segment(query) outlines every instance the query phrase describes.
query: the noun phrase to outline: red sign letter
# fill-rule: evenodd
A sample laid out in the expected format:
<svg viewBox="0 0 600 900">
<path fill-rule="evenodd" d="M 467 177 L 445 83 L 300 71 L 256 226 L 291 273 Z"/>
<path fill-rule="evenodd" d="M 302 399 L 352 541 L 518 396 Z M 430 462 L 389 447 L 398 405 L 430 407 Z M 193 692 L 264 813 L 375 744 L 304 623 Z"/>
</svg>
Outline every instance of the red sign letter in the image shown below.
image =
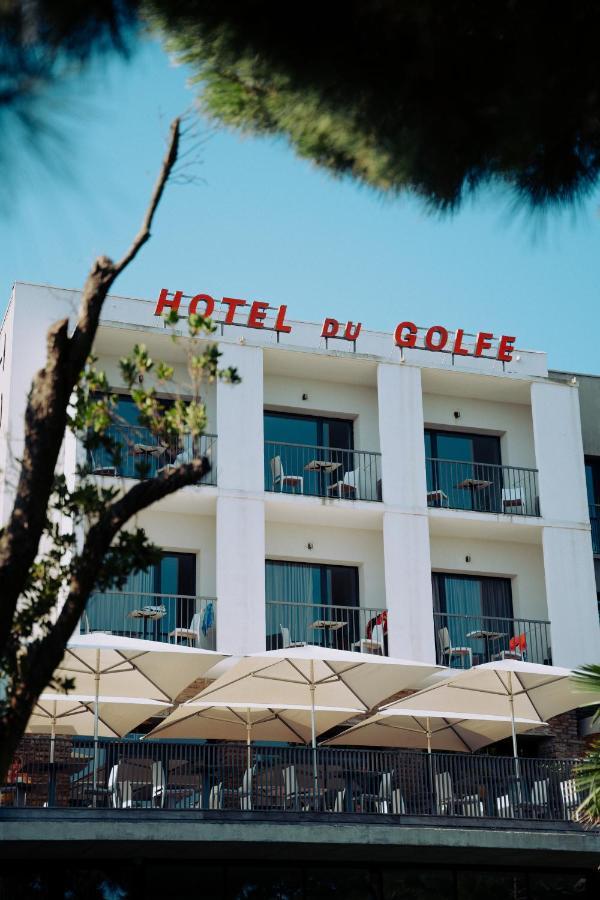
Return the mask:
<svg viewBox="0 0 600 900">
<path fill-rule="evenodd" d="M 448 330 L 442 326 L 432 326 L 427 330 L 425 337 L 425 345 L 429 350 L 436 351 L 440 351 L 445 347 L 448 340 Z M 437 334 L 439 339 L 437 343 L 434 343 L 433 336 Z"/>
<path fill-rule="evenodd" d="M 165 309 L 173 310 L 178 313 L 183 294 L 181 290 L 174 293 L 173 300 L 169 299 L 169 294 L 168 289 L 162 289 L 156 306 L 154 315 L 158 316 L 162 315 Z"/>
<path fill-rule="evenodd" d="M 233 322 L 236 308 L 247 305 L 245 300 L 240 299 L 228 298 L 224 297 L 221 302 L 229 307 L 224 320 L 224 324 L 232 324 Z"/>
<path fill-rule="evenodd" d="M 268 302 L 254 301 L 251 306 L 247 324 L 251 328 L 264 328 L 264 321 L 266 317 L 266 310 L 268 310 L 269 306 Z"/>
<path fill-rule="evenodd" d="M 462 341 L 464 334 L 464 329 L 457 329 L 455 336 L 455 340 L 453 350 L 454 355 L 469 355 L 469 349 L 462 347 Z"/>
<path fill-rule="evenodd" d="M 201 293 L 196 295 L 191 299 L 188 310 L 189 315 L 196 314 L 197 312 L 197 306 L 199 302 L 203 302 L 207 305 L 203 315 L 206 318 L 210 318 L 214 312 L 215 300 L 210 295 Z"/>
<path fill-rule="evenodd" d="M 336 337 L 339 330 L 339 323 L 336 319 L 330 318 L 326 318 L 324 321 L 321 334 L 321 337 L 330 338 Z"/>
<path fill-rule="evenodd" d="M 493 339 L 493 333 L 481 332 L 477 335 L 475 351 L 475 356 L 478 357 L 482 356 L 483 350 L 491 348 L 491 339 Z"/>
<path fill-rule="evenodd" d="M 285 324 L 285 317 L 287 310 L 287 305 L 280 305 L 276 321 L 274 327 L 274 329 L 278 332 L 288 333 L 292 331 L 291 326 Z"/>
<path fill-rule="evenodd" d="M 344 333 L 344 339 L 351 341 L 356 341 L 360 333 L 361 329 L 361 323 L 357 323 L 355 327 L 353 322 L 349 321 L 346 325 Z"/>
<path fill-rule="evenodd" d="M 514 349 L 514 344 L 516 340 L 516 337 L 508 336 L 503 335 L 499 344 L 497 358 L 504 362 L 512 361 L 512 356 Z"/>
<path fill-rule="evenodd" d="M 406 321 L 400 323 L 396 328 L 394 337 L 396 345 L 400 347 L 405 347 L 414 348 L 416 343 L 417 335 L 417 326 L 411 322 Z M 402 335 L 405 330 L 408 332 L 406 336 Z"/>
</svg>

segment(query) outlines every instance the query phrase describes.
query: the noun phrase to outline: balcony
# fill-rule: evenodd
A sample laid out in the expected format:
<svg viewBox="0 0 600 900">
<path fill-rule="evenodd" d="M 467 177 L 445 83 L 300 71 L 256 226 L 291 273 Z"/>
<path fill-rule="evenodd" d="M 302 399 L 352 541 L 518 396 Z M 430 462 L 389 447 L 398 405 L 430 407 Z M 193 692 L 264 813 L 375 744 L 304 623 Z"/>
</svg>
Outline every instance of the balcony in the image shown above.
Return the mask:
<svg viewBox="0 0 600 900">
<path fill-rule="evenodd" d="M 427 457 L 426 462 L 427 490 L 427 503 L 429 507 L 492 513 L 514 516 L 540 516 L 537 470 L 492 464 Z"/>
<path fill-rule="evenodd" d="M 590 504 L 589 507 L 593 553 L 596 555 L 600 555 L 600 504 Z"/>
<path fill-rule="evenodd" d="M 334 649 L 388 655 L 387 642 L 387 609 L 373 608 L 279 601 L 266 601 L 266 650 L 311 645 L 330 647 Z"/>
<path fill-rule="evenodd" d="M 19 772 L 12 771 L 10 783 L 0 786 L 2 807 L 21 807 L 22 819 L 56 815 L 55 809 L 88 811 L 93 807 L 96 818 L 105 812 L 114 824 L 119 809 L 130 822 L 133 810 L 152 810 L 157 820 L 177 810 L 193 819 L 195 811 L 209 811 L 214 820 L 243 810 L 279 821 L 290 816 L 314 825 L 316 820 L 354 822 L 390 819 L 393 824 L 457 824 L 466 819 L 469 827 L 491 828 L 538 820 L 538 826 L 569 829 L 576 827 L 579 798 L 574 781 L 575 760 L 520 758 L 516 766 L 514 758 L 477 754 L 377 749 L 318 747 L 315 753 L 307 746 L 264 745 L 247 747 L 245 743 L 200 744 L 188 741 L 99 739 L 95 776 L 93 739 L 56 737 L 52 761 L 50 736 L 33 735 L 25 738 L 18 750 Z"/>
<path fill-rule="evenodd" d="M 216 454 L 217 436 L 212 434 L 204 434 L 194 440 L 189 434 L 179 438 L 160 439 L 147 428 L 135 425 L 116 425 L 107 429 L 106 435 L 120 448 L 116 457 L 102 446 L 88 450 L 88 461 L 92 474 L 116 477 L 124 477 L 137 479 L 150 478 L 171 467 L 191 461 L 193 458 L 208 457 L 211 462 L 211 470 L 200 480 L 199 484 L 216 486 L 217 482 Z"/>
<path fill-rule="evenodd" d="M 265 441 L 264 452 L 265 487 L 268 491 L 343 500 L 382 501 L 381 475 L 381 454 L 377 452 L 344 449 L 320 446 Z"/>
<path fill-rule="evenodd" d="M 551 664 L 550 622 L 546 621 L 457 614 L 435 612 L 434 619 L 436 646 L 436 660 L 438 664 L 455 668 L 469 668 L 474 665 L 505 659 L 518 659 L 540 664 Z"/>
<path fill-rule="evenodd" d="M 216 650 L 216 599 L 191 596 L 123 591 L 111 591 L 102 593 L 95 593 L 90 596 L 80 627 L 82 633 L 101 632 L 122 636 L 168 643 L 181 644 L 212 650 Z"/>
</svg>

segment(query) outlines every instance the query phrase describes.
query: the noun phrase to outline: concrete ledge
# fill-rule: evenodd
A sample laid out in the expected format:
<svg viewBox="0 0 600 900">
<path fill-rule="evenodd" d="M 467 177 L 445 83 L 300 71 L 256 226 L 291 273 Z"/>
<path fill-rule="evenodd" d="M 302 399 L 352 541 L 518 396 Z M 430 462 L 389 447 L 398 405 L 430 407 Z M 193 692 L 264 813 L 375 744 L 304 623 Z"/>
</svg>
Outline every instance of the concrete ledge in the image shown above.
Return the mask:
<svg viewBox="0 0 600 900">
<path fill-rule="evenodd" d="M 322 816 L 299 815 L 267 816 L 258 813 L 149 810 L 103 810 L 71 809 L 57 810 L 7 809 L 0 812 L 0 858 L 63 857 L 100 858 L 165 857 L 219 859 L 226 858 L 297 859 L 417 861 L 430 859 L 433 849 L 437 863 L 470 863 L 504 865 L 591 866 L 600 862 L 600 833 L 581 830 L 576 824 L 544 822 L 500 823 L 491 820 L 467 819 L 451 823 L 437 817 L 426 821 L 409 817 L 387 817 L 365 816 L 360 819 L 332 815 L 324 822 Z"/>
</svg>

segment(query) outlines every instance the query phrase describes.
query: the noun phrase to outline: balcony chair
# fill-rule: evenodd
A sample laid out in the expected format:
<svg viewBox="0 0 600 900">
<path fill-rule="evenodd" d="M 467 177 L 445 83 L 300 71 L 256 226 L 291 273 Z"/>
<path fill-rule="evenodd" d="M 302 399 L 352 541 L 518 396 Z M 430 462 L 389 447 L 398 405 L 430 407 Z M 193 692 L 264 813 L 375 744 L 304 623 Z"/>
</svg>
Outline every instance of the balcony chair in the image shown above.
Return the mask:
<svg viewBox="0 0 600 900">
<path fill-rule="evenodd" d="M 574 779 L 562 780 L 559 785 L 564 815 L 571 821 L 579 821 L 579 816 L 578 808 L 579 806 L 579 799 L 577 791 L 576 783 Z"/>
<path fill-rule="evenodd" d="M 384 628 L 383 624 L 373 626 L 371 634 L 371 638 L 362 638 L 351 645 L 352 650 L 358 649 L 358 652 L 374 654 L 385 655 L 384 644 Z"/>
<path fill-rule="evenodd" d="M 514 818 L 514 812 L 509 793 L 496 798 L 496 812 L 498 817 L 503 818 Z"/>
<path fill-rule="evenodd" d="M 92 474 L 102 476 L 109 476 L 116 477 L 117 473 L 116 465 L 102 465 L 96 458 L 93 451 L 89 450 Z"/>
<path fill-rule="evenodd" d="M 282 492 L 286 485 L 291 487 L 296 493 L 296 489 L 299 485 L 300 493 L 303 493 L 303 484 L 304 480 L 303 476 L 289 475 L 285 475 L 281 459 L 281 456 L 277 455 L 270 460 L 270 464 L 272 479 L 272 491 L 278 490 Z"/>
<path fill-rule="evenodd" d="M 501 494 L 502 502 L 502 511 L 505 513 L 524 513 L 524 499 L 522 487 L 513 487 L 511 488 L 502 488 Z"/>
<path fill-rule="evenodd" d="M 293 765 L 285 768 L 282 773 L 284 786 L 284 805 L 286 809 L 291 808 L 304 811 L 310 810 L 315 801 L 314 790 L 314 776 L 309 767 L 297 767 Z"/>
<path fill-rule="evenodd" d="M 224 794 L 222 781 L 221 782 L 212 786 L 209 793 L 208 803 L 208 807 L 210 810 L 219 809 L 223 809 L 223 804 Z"/>
<path fill-rule="evenodd" d="M 188 646 L 194 645 L 199 646 L 201 640 L 200 636 L 201 632 L 202 616 L 199 612 L 193 614 L 189 627 L 177 627 L 169 633 L 169 638 L 174 639 L 176 643 L 181 639 L 186 641 Z"/>
<path fill-rule="evenodd" d="M 252 800 L 253 778 L 254 770 L 252 767 L 246 769 L 243 776 L 242 784 L 238 789 L 238 794 L 240 802 L 240 808 L 243 810 L 252 810 Z"/>
<path fill-rule="evenodd" d="M 526 661 L 527 655 L 527 640 L 526 633 L 522 633 L 518 635 L 511 637 L 509 641 L 509 650 L 503 650 L 493 658 L 504 660 L 507 659 L 522 661 Z"/>
<path fill-rule="evenodd" d="M 280 628 L 282 637 L 282 648 L 285 649 L 296 647 L 301 647 L 306 646 L 305 642 L 299 641 L 290 641 L 290 629 L 280 624 Z"/>
<path fill-rule="evenodd" d="M 393 772 L 386 772 L 382 774 L 379 790 L 378 811 L 379 813 L 406 814 L 406 809 L 404 800 L 400 787 L 392 788 Z"/>
<path fill-rule="evenodd" d="M 360 499 L 359 488 L 359 477 L 360 469 L 358 469 L 344 473 L 343 478 L 332 485 L 328 487 L 328 493 L 333 494 L 337 494 L 338 499 L 352 499 L 356 500 Z"/>
<path fill-rule="evenodd" d="M 427 491 L 427 505 L 431 507 L 445 508 L 449 508 L 449 497 L 442 489 Z"/>
<path fill-rule="evenodd" d="M 550 780 L 547 778 L 534 781 L 532 786 L 530 803 L 532 810 L 539 816 L 547 817 L 549 813 L 549 805 L 548 800 Z"/>
<path fill-rule="evenodd" d="M 438 815 L 454 815 L 458 814 L 471 817 L 484 815 L 484 806 L 478 794 L 465 795 L 457 797 L 454 792 L 452 778 L 450 772 L 435 773 L 435 788 L 436 802 Z"/>
<path fill-rule="evenodd" d="M 458 658 L 462 660 L 467 659 L 468 663 L 467 668 L 471 668 L 473 664 L 473 655 L 472 648 L 467 646 L 452 646 L 448 627 L 443 627 L 438 630 L 438 638 L 441 654 L 442 663 L 447 656 L 448 662 L 448 667 L 451 667 L 453 658 Z M 465 668 L 462 664 L 460 668 Z"/>
<path fill-rule="evenodd" d="M 163 766 L 160 762 L 122 761 L 113 766 L 109 774 L 108 783 L 109 796 L 113 807 L 125 809 L 163 807 L 165 803 L 166 791 L 166 784 Z"/>
</svg>

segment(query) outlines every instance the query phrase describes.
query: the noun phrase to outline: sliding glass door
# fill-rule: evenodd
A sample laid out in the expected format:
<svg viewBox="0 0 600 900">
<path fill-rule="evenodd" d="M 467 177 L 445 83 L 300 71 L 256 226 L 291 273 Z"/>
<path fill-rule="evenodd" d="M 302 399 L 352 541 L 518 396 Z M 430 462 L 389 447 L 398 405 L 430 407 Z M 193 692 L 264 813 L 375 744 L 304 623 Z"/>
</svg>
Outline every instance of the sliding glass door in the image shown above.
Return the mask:
<svg viewBox="0 0 600 900">
<path fill-rule="evenodd" d="M 502 480 L 500 439 L 496 436 L 426 429 L 425 434 L 426 474 L 428 496 L 437 498 L 437 505 L 453 508 L 497 512 L 502 511 Z"/>
<path fill-rule="evenodd" d="M 470 648 L 473 655 L 473 664 L 490 661 L 490 657 L 509 649 L 509 641 L 513 634 L 512 622 L 513 618 L 511 579 L 504 578 L 432 573 L 436 636 L 439 651 L 445 645 L 458 651 Z M 456 658 L 461 665 L 460 653 L 456 653 Z M 442 634 L 445 628 L 449 634 Z"/>
<path fill-rule="evenodd" d="M 315 564 L 266 560 L 266 571 L 267 647 L 271 649 L 295 643 L 309 643 L 348 648 L 359 636 L 359 618 L 350 609 L 359 607 L 358 572 L 357 567 L 323 564 Z"/>
</svg>

